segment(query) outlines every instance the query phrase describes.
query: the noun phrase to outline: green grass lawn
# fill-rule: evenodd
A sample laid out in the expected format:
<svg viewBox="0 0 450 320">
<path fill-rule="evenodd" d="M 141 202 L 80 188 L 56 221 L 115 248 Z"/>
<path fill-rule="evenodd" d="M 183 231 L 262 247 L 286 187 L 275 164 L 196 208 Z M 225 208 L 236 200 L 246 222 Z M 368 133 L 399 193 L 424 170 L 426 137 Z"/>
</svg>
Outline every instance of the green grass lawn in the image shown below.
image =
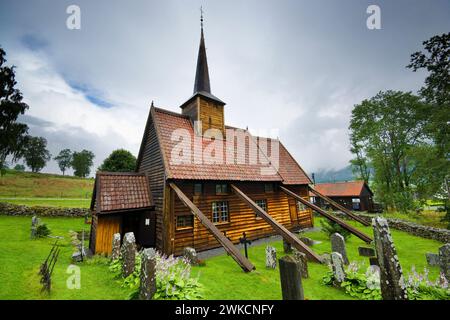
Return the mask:
<svg viewBox="0 0 450 320">
<path fill-rule="evenodd" d="M 418 213 L 407 213 L 391 212 L 383 213 L 383 216 L 387 218 L 393 218 L 413 222 L 419 224 L 433 227 L 438 228 L 443 228 L 443 229 L 447 228 L 448 223 L 442 221 L 443 217 L 445 216 L 445 212 L 441 212 L 426 210 L 422 212 Z"/>
<path fill-rule="evenodd" d="M 62 250 L 55 269 L 53 281 L 53 289 L 50 296 L 40 293 L 39 278 L 37 274 L 40 265 L 45 259 L 55 239 L 29 240 L 31 217 L 0 216 L 0 299 L 125 299 L 129 293 L 127 289 L 122 288 L 109 271 L 106 258 L 99 258 L 92 262 L 79 263 L 81 270 L 81 290 L 71 290 L 66 287 L 66 281 L 69 276 L 66 271 L 71 262 L 70 258 L 73 251 L 68 236 L 68 230 L 89 230 L 89 225 L 85 225 L 82 218 L 43 218 L 43 222 L 47 224 L 54 235 L 65 236 L 64 240 L 60 240 Z M 245 274 L 230 256 L 223 255 L 207 259 L 206 266 L 193 268 L 192 276 L 199 276 L 199 281 L 205 286 L 205 299 L 281 299 L 279 276 L 279 270 L 266 270 L 265 265 L 265 245 L 250 246 L 249 257 L 256 267 L 256 271 Z M 415 237 L 399 231 L 391 230 L 404 272 L 408 274 L 413 264 L 420 272 L 426 265 L 425 252 L 436 252 L 442 244 L 436 241 Z M 310 278 L 303 281 L 305 296 L 309 299 L 352 299 L 342 291 L 321 284 L 322 275 L 327 271 L 327 266 L 309 262 Z M 367 259 L 358 256 L 357 246 L 365 244 L 353 235 L 347 242 L 347 249 L 350 261 L 357 260 L 368 267 Z M 322 232 L 317 231 L 306 233 L 309 237 L 323 242 L 312 247 L 317 253 L 330 252 L 330 242 Z M 277 249 L 279 258 L 283 255 L 281 241 L 276 241 L 271 244 Z M 438 267 L 430 267 L 430 278 L 435 279 L 439 272 Z M 372 235 L 371 227 L 360 227 L 360 229 Z M 319 219 L 315 219 L 315 224 L 319 225 Z"/>
<path fill-rule="evenodd" d="M 106 264 L 107 258 L 97 259 L 97 263 L 82 263 L 77 265 L 81 267 L 81 289 L 67 289 L 66 282 L 70 275 L 66 273 L 68 267 L 71 263 L 71 256 L 73 252 L 73 248 L 70 242 L 68 231 L 73 230 L 78 231 L 83 229 L 88 230 L 90 226 L 85 224 L 83 218 L 43 218 L 42 221 L 48 225 L 54 235 L 63 236 L 64 240 L 59 240 L 61 251 L 53 275 L 52 290 L 50 295 L 40 292 L 41 287 L 38 274 L 40 265 L 46 258 L 55 240 L 47 238 L 46 239 L 30 240 L 30 231 L 31 217 L 18 217 L 0 216 L 0 241 L 1 245 L 0 254 L 0 299 L 121 299 L 125 299 L 128 294 L 113 278 Z"/>
<path fill-rule="evenodd" d="M 206 288 L 205 293 L 207 299 L 281 299 L 279 276 L 279 270 L 266 270 L 265 265 L 265 245 L 254 247 L 250 246 L 249 257 L 256 267 L 256 271 L 249 274 L 240 271 L 239 266 L 229 257 L 225 255 L 211 258 L 206 261 L 206 267 L 195 267 L 193 275 L 199 275 L 200 281 Z M 391 229 L 392 236 L 396 245 L 397 251 L 404 273 L 408 274 L 414 264 L 417 271 L 422 272 L 425 266 L 429 269 L 430 279 L 436 279 L 439 274 L 439 267 L 429 267 L 426 262 L 425 252 L 437 252 L 442 243 L 436 241 L 413 236 L 403 232 Z M 310 278 L 303 281 L 305 297 L 312 300 L 337 299 L 353 299 L 342 291 L 335 288 L 325 286 L 321 284 L 322 276 L 329 270 L 327 266 L 314 263 L 308 263 Z M 358 261 L 363 267 L 364 272 L 369 265 L 368 258 L 358 256 L 357 248 L 366 244 L 354 235 L 347 240 L 347 252 L 350 261 Z M 331 252 L 331 243 L 325 234 L 319 231 L 304 233 L 307 237 L 323 242 L 315 245 L 311 248 L 317 253 Z M 276 241 L 271 243 L 277 250 L 278 258 L 283 255 L 282 242 Z M 372 237 L 372 227 L 364 227 L 357 223 L 349 222 Z M 319 218 L 315 218 L 315 225 L 319 226 Z"/>
<path fill-rule="evenodd" d="M 51 198 L 0 198 L 0 202 L 4 202 L 9 203 L 21 205 L 32 206 L 60 207 L 71 208 L 89 208 L 92 199 L 75 199 L 69 198 L 71 199 Z"/>
</svg>

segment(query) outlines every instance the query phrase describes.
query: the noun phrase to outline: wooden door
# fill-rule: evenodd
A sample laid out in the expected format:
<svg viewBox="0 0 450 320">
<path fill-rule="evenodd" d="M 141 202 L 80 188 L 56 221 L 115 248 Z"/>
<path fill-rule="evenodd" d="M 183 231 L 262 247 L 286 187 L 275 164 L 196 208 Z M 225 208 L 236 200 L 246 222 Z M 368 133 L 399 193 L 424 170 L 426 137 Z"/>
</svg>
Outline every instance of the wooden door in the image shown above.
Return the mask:
<svg viewBox="0 0 450 320">
<path fill-rule="evenodd" d="M 112 250 L 112 240 L 114 234 L 120 232 L 121 216 L 117 215 L 99 215 L 98 218 L 96 232 L 96 236 L 95 253 L 104 254 L 110 254 Z"/>
<path fill-rule="evenodd" d="M 289 199 L 289 208 L 291 220 L 291 222 L 293 225 L 297 225 L 298 223 L 297 207 L 296 200 L 294 199 Z"/>
<path fill-rule="evenodd" d="M 156 243 L 156 216 L 154 211 L 144 211 L 141 215 L 139 220 L 139 241 L 141 246 L 146 248 L 151 247 L 155 247 Z"/>
</svg>

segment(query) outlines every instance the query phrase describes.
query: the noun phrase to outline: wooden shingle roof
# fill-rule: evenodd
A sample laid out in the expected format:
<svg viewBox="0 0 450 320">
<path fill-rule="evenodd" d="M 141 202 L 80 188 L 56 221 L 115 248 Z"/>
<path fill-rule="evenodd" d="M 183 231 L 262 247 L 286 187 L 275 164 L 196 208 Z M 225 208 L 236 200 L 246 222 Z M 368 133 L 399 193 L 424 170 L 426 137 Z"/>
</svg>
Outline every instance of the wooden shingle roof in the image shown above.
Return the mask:
<svg viewBox="0 0 450 320">
<path fill-rule="evenodd" d="M 191 151 L 194 156 L 194 129 L 191 120 L 187 117 L 177 113 L 158 108 L 152 107 L 151 114 L 161 149 L 167 178 L 178 179 L 209 180 L 250 181 L 282 182 L 285 184 L 308 184 L 312 182 L 295 160 L 281 143 L 279 143 L 279 165 L 278 170 L 273 166 L 273 174 L 266 174 L 267 168 L 271 166 L 268 162 L 268 156 L 266 155 L 271 153 L 269 141 L 268 144 L 267 154 L 263 153 L 264 148 L 261 148 L 260 143 L 262 138 L 253 136 L 250 140 L 250 135 L 246 138 L 246 142 L 245 146 L 235 145 L 234 153 L 245 148 L 244 153 L 246 156 L 244 163 L 233 163 L 229 164 L 225 163 L 218 164 L 196 163 L 192 161 L 188 163 L 175 163 L 171 161 L 172 153 L 175 146 L 179 147 L 181 143 L 191 144 Z M 248 161 L 251 154 L 249 150 L 250 143 L 256 144 L 260 157 L 266 159 L 266 164 L 261 161 Z M 192 141 L 186 140 L 182 142 L 173 139 L 173 133 L 176 129 L 189 134 Z M 195 138 L 201 140 L 203 150 L 211 143 L 210 139 L 199 137 Z M 226 159 L 227 145 L 226 141 L 215 142 L 223 144 L 223 159 Z"/>
<path fill-rule="evenodd" d="M 154 206 L 150 190 L 148 177 L 144 174 L 136 173 L 97 172 L 94 190 L 93 199 L 91 203 L 91 209 L 95 209 L 97 213 L 102 213 L 149 208 Z"/>
<path fill-rule="evenodd" d="M 322 194 L 331 197 L 359 197 L 365 187 L 366 187 L 371 194 L 373 193 L 364 181 L 351 181 L 347 182 L 325 183 L 316 184 L 315 189 Z"/>
</svg>

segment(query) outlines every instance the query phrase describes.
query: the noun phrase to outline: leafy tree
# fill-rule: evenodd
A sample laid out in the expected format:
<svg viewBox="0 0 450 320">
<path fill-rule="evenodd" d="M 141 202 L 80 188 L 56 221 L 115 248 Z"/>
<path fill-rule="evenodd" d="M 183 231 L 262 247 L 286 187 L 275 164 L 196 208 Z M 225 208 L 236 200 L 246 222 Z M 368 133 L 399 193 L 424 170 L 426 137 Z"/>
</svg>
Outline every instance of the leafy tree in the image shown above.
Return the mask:
<svg viewBox="0 0 450 320">
<path fill-rule="evenodd" d="M 92 151 L 84 150 L 80 151 L 82 152 L 73 152 L 71 166 L 74 170 L 74 175 L 80 177 L 87 177 L 90 173 L 90 168 L 91 168 L 93 164 L 93 160 L 95 156 Z"/>
<path fill-rule="evenodd" d="M 413 201 L 412 179 L 413 167 L 412 150 L 419 144 L 423 142 L 425 137 L 423 133 L 425 104 L 414 94 L 397 91 L 382 92 L 354 107 L 350 123 L 351 139 L 353 147 L 351 151 L 360 157 L 364 157 L 365 164 L 369 161 L 374 170 L 374 185 L 377 195 L 386 206 L 404 211 L 412 209 Z"/>
<path fill-rule="evenodd" d="M 21 164 L 16 164 L 14 168 L 15 171 L 25 171 L 25 166 Z"/>
<path fill-rule="evenodd" d="M 29 108 L 27 104 L 22 101 L 23 97 L 21 92 L 15 88 L 16 84 L 14 67 L 5 66 L 5 52 L 0 46 L 0 172 L 5 166 L 7 156 L 12 156 L 13 161 L 21 157 L 23 149 L 27 142 L 28 136 L 27 138 L 28 127 L 26 124 L 18 123 L 17 119 L 20 114 L 23 114 Z"/>
<path fill-rule="evenodd" d="M 102 165 L 99 168 L 100 171 L 121 172 L 125 172 L 134 171 L 136 164 L 136 157 L 132 155 L 129 151 L 123 149 L 119 149 L 113 151 L 104 161 Z"/>
<path fill-rule="evenodd" d="M 38 172 L 44 168 L 47 162 L 47 161 L 51 159 L 51 155 L 47 148 L 47 140 L 42 137 L 29 137 L 28 141 L 23 152 L 23 156 L 27 165 L 27 166 L 31 168 L 32 172 Z"/>
<path fill-rule="evenodd" d="M 426 129 L 428 133 L 433 139 L 442 154 L 448 154 L 449 150 L 450 136 L 450 132 L 449 128 L 450 124 L 450 33 L 435 36 L 423 42 L 425 52 L 417 52 L 411 55 L 411 62 L 407 67 L 412 69 L 414 72 L 421 69 L 428 71 L 428 75 L 425 80 L 425 86 L 421 88 L 420 93 L 429 104 L 427 123 Z"/>
<path fill-rule="evenodd" d="M 71 167 L 72 159 L 72 151 L 69 149 L 64 149 L 59 152 L 58 156 L 54 157 L 54 160 L 56 160 L 60 169 L 64 176 L 66 170 Z"/>
</svg>

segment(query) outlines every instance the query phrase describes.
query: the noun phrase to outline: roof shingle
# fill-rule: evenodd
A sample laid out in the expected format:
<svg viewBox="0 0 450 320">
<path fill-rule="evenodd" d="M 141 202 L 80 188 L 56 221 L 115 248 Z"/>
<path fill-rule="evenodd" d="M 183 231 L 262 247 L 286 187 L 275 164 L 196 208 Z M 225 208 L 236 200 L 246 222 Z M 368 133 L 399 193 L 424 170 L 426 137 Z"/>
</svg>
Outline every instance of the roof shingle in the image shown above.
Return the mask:
<svg viewBox="0 0 450 320">
<path fill-rule="evenodd" d="M 331 197 L 359 197 L 365 185 L 365 181 L 349 181 L 351 182 L 346 182 L 326 183 L 316 184 L 314 188 L 320 193 L 326 196 Z M 370 189 L 369 190 L 371 193 Z"/>
</svg>

